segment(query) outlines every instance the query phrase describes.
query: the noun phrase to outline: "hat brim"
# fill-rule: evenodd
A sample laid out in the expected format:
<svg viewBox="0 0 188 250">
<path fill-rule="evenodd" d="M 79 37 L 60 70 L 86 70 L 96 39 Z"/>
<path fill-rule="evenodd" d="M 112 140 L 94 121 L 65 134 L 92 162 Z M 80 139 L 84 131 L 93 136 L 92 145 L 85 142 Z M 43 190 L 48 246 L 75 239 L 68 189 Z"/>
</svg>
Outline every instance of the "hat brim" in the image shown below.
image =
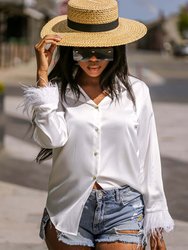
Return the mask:
<svg viewBox="0 0 188 250">
<path fill-rule="evenodd" d="M 47 35 L 52 34 L 57 34 L 61 36 L 62 40 L 57 44 L 62 46 L 85 47 L 105 47 L 116 46 L 130 43 L 135 41 L 143 37 L 147 33 L 147 29 L 145 25 L 137 21 L 131 19 L 119 18 L 119 26 L 113 30 L 102 32 L 84 32 L 78 31 L 71 29 L 67 26 L 67 15 L 58 16 L 49 21 L 47 24 L 45 24 L 41 31 L 41 38 Z"/>
</svg>

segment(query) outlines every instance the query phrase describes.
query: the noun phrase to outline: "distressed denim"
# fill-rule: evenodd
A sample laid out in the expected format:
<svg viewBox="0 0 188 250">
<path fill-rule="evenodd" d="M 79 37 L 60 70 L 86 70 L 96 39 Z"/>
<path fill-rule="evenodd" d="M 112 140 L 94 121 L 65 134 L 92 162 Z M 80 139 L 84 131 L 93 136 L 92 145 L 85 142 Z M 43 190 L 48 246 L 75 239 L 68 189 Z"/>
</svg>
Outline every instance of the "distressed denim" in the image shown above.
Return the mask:
<svg viewBox="0 0 188 250">
<path fill-rule="evenodd" d="M 144 210 L 144 204 L 142 195 L 136 190 L 126 185 L 125 187 L 106 190 L 92 190 L 90 195 L 85 204 L 81 218 L 80 222 L 79 229 L 77 236 L 63 233 L 57 230 L 57 234 L 58 240 L 63 242 L 69 245 L 79 245 L 84 246 L 95 247 L 97 242 L 116 242 L 133 243 L 139 245 L 144 245 L 147 243 L 143 242 L 143 232 Z M 43 217 L 41 222 L 40 235 L 41 239 L 45 239 L 45 228 L 47 223 L 50 219 L 45 208 Z M 129 230 L 134 230 L 139 231 L 134 233 L 121 232 Z"/>
</svg>

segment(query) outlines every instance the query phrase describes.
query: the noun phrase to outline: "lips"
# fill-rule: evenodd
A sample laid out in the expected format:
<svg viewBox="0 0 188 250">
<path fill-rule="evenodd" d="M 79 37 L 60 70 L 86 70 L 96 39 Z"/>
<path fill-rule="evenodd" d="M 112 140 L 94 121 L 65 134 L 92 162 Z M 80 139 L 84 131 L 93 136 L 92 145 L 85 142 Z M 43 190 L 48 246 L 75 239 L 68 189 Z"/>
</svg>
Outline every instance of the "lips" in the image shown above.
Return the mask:
<svg viewBox="0 0 188 250">
<path fill-rule="evenodd" d="M 99 70 L 100 68 L 100 66 L 88 66 L 88 69 L 93 70 Z"/>
</svg>

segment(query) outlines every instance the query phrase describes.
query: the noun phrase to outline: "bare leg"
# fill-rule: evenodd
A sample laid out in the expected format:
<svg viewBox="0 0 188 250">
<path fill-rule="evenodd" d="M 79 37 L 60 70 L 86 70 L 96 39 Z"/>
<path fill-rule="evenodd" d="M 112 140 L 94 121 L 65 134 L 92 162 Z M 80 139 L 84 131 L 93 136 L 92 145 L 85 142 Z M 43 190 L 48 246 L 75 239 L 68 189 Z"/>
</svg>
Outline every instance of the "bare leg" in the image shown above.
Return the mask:
<svg viewBox="0 0 188 250">
<path fill-rule="evenodd" d="M 143 250 L 146 249 L 142 247 L 138 247 L 137 244 L 124 243 L 118 242 L 115 242 L 111 243 L 97 243 L 97 245 L 95 249 L 96 250 Z"/>
</svg>

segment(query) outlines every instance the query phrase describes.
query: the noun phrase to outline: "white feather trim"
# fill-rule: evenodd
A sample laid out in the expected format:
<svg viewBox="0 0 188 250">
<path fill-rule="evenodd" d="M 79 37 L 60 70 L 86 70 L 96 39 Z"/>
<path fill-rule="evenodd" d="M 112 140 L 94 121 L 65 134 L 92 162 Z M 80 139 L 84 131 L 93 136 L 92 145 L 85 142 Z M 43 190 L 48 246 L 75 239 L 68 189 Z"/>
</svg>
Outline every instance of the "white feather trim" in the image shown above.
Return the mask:
<svg viewBox="0 0 188 250">
<path fill-rule="evenodd" d="M 162 211 L 158 211 L 146 213 L 148 212 L 146 212 L 144 220 L 144 241 L 145 239 L 147 242 L 147 237 L 151 236 L 151 235 L 155 236 L 156 234 L 158 237 L 162 236 L 162 232 L 163 230 L 166 232 L 170 232 L 174 227 L 174 222 L 169 213 L 168 210 L 164 210 Z M 162 231 L 161 230 L 162 228 Z"/>
<path fill-rule="evenodd" d="M 47 86 L 43 87 L 35 87 L 22 85 L 22 88 L 24 91 L 23 95 L 24 99 L 24 100 L 21 106 L 23 107 L 23 112 L 26 112 L 29 116 L 29 113 L 38 108 L 42 105 L 49 105 L 56 109 L 58 108 L 59 98 L 59 92 L 57 84 L 53 84 L 49 82 Z"/>
</svg>

